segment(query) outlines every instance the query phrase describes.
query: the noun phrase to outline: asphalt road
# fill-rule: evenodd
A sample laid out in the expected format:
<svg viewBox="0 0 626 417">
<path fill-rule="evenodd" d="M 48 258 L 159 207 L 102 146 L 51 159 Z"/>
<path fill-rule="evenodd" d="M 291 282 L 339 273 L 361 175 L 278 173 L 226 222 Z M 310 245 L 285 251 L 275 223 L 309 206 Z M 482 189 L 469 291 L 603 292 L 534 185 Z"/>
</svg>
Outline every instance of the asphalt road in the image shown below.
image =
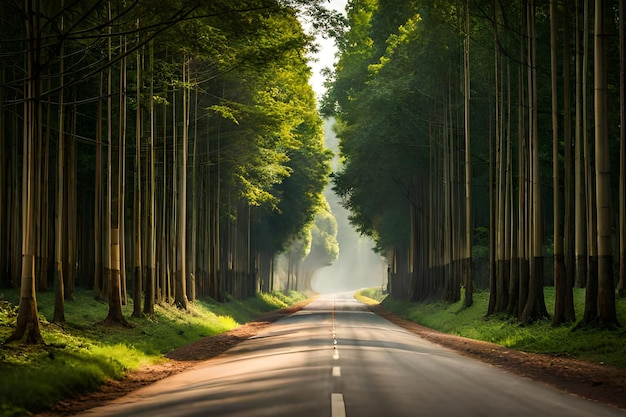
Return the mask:
<svg viewBox="0 0 626 417">
<path fill-rule="evenodd" d="M 219 356 L 192 369 L 165 379 L 105 405 L 85 412 L 83 416 L 212 416 L 369 417 L 427 416 L 432 417 L 476 416 L 533 417 L 626 416 L 626 411 L 582 399 L 462 356 L 426 341 L 378 317 L 354 299 L 351 293 L 323 296 L 298 313 L 277 322 L 266 331 Z"/>
</svg>

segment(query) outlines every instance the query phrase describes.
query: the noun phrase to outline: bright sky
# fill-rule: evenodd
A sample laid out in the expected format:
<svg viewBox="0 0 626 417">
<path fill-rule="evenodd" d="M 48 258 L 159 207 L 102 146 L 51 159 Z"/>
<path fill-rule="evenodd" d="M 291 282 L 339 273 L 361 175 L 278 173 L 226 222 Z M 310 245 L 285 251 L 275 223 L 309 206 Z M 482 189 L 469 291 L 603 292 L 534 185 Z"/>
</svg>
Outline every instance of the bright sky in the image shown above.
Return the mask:
<svg viewBox="0 0 626 417">
<path fill-rule="evenodd" d="M 335 61 L 335 56 L 336 50 L 333 39 L 325 39 L 318 37 L 317 41 L 320 51 L 313 57 L 318 61 L 309 63 L 313 71 L 313 73 L 310 82 L 318 98 L 321 98 L 326 89 L 323 87 L 324 78 L 321 74 L 322 69 L 326 67 L 332 68 Z M 345 9 L 347 0 L 328 0 L 329 7 L 340 12 L 345 13 Z"/>
</svg>

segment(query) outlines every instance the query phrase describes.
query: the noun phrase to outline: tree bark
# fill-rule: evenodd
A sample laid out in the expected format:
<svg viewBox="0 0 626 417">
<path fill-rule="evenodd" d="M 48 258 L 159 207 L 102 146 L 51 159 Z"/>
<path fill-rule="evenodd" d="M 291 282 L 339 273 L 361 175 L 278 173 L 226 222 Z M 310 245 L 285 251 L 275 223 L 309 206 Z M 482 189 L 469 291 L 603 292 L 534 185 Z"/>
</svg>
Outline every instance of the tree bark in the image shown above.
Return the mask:
<svg viewBox="0 0 626 417">
<path fill-rule="evenodd" d="M 63 85 L 64 79 L 63 75 L 64 67 L 64 49 L 62 44 L 60 55 L 60 79 L 61 88 L 59 94 L 58 122 L 59 128 L 57 158 L 57 176 L 55 237 L 55 305 L 53 316 L 53 322 L 60 323 L 65 322 L 64 305 L 64 286 L 63 265 L 64 207 L 63 203 L 64 199 L 64 172 L 65 168 L 64 157 L 65 150 L 64 139 L 65 134 L 64 129 L 65 124 L 64 117 L 64 90 Z M 60 27 L 63 29 L 63 22 Z"/>
<path fill-rule="evenodd" d="M 535 0 L 530 0 L 528 4 L 528 23 L 529 45 L 528 49 L 529 57 L 528 61 L 529 67 L 529 99 L 530 111 L 529 118 L 530 124 L 529 129 L 530 141 L 530 192 L 531 204 L 530 211 L 531 215 L 530 222 L 530 272 L 528 296 L 520 319 L 521 323 L 528 323 L 548 316 L 543 293 L 543 262 L 542 245 L 543 241 L 542 230 L 542 219 L 541 186 L 539 171 L 538 110 L 536 40 L 535 17 Z"/>
<path fill-rule="evenodd" d="M 142 123 L 141 112 L 141 55 L 140 50 L 137 50 L 136 57 L 136 96 L 135 129 L 135 178 L 134 201 L 134 257 L 133 261 L 134 265 L 133 284 L 133 317 L 142 317 L 141 301 L 143 277 L 142 276 L 143 269 L 142 248 L 142 223 L 144 215 L 142 207 L 141 150 Z M 137 27 L 139 27 L 139 20 L 137 20 Z"/>
<path fill-rule="evenodd" d="M 108 242 L 108 280 L 109 284 L 108 293 L 108 302 L 109 310 L 104 322 L 108 324 L 119 324 L 129 326 L 122 312 L 122 294 L 120 270 L 121 266 L 120 239 L 124 238 L 120 234 L 121 210 L 120 198 L 122 189 L 121 184 L 123 180 L 122 164 L 120 163 L 123 145 L 122 134 L 118 139 L 117 151 L 113 153 L 113 128 L 112 119 L 113 115 L 112 102 L 112 68 L 109 66 L 108 77 L 108 139 L 109 137 L 107 188 L 108 193 L 107 204 L 107 216 L 109 220 L 108 228 L 109 233 Z M 109 37 L 109 62 L 112 58 L 111 37 Z M 112 21 L 111 3 L 109 0 L 109 21 Z M 112 31 L 109 25 L 109 35 Z"/>
<path fill-rule="evenodd" d="M 34 210 L 35 196 L 38 190 L 35 175 L 36 162 L 35 155 L 40 120 L 37 113 L 40 99 L 39 93 L 40 73 L 40 27 L 38 2 L 34 0 L 26 0 L 24 14 L 27 42 L 27 77 L 24 94 L 25 98 L 24 103 L 22 186 L 22 262 L 19 306 L 15 329 L 6 342 L 22 341 L 28 344 L 43 344 L 44 341 L 40 331 L 35 288 L 35 258 L 34 253 L 35 233 L 34 224 L 35 214 Z"/>
<path fill-rule="evenodd" d="M 588 257 L 587 240 L 587 219 L 588 215 L 586 177 L 585 155 L 584 151 L 586 138 L 586 55 L 586 31 L 581 30 L 587 23 L 580 24 L 586 13 L 581 13 L 580 6 L 581 0 L 576 0 L 576 64 L 575 133 L 574 155 L 575 189 L 576 189 L 574 210 L 575 214 L 574 229 L 574 256 L 575 270 L 574 274 L 575 286 L 579 288 L 585 288 L 587 280 L 587 261 Z M 581 31 L 583 34 L 581 43 Z"/>
<path fill-rule="evenodd" d="M 620 54 L 619 58 L 620 62 L 620 160 L 619 183 L 619 227 L 618 231 L 619 241 L 619 268 L 618 289 L 621 297 L 626 297 L 626 82 L 625 78 L 626 74 L 626 66 L 624 54 L 625 41 L 624 30 L 624 0 L 619 0 L 619 48 Z"/>
<path fill-rule="evenodd" d="M 183 81 L 182 104 L 182 117 L 183 121 L 182 142 L 182 151 L 180 157 L 180 166 L 178 172 L 178 180 L 179 184 L 178 188 L 177 235 L 177 246 L 176 269 L 175 283 L 176 287 L 175 296 L 175 303 L 180 309 L 188 309 L 188 302 L 186 286 L 187 275 L 186 240 L 186 216 L 187 166 L 188 124 L 188 113 L 187 98 L 188 90 L 186 86 L 187 59 L 186 57 L 182 67 Z"/>
<path fill-rule="evenodd" d="M 553 324 L 557 325 L 567 321 L 564 316 L 567 288 L 561 227 L 561 209 L 560 178 L 559 147 L 558 95 L 557 74 L 557 33 L 558 21 L 556 0 L 550 0 L 550 23 L 551 77 L 551 88 L 552 108 L 551 112 L 552 124 L 553 193 L 553 216 L 554 272 L 555 302 L 555 309 L 553 319 Z"/>
<path fill-rule="evenodd" d="M 611 207 L 610 149 L 609 145 L 607 89 L 607 68 L 605 22 L 605 0 L 595 0 L 594 47 L 594 91 L 595 146 L 596 184 L 597 228 L 598 260 L 598 321 L 600 326 L 613 326 L 617 324 L 615 300 L 615 289 L 613 271 Z"/>
<path fill-rule="evenodd" d="M 471 218 L 472 207 L 471 204 L 471 179 L 472 171 L 471 167 L 470 126 L 470 97 L 471 93 L 470 86 L 470 23 L 469 0 L 465 0 L 465 39 L 464 62 L 464 118 L 465 140 L 465 269 L 465 277 L 464 281 L 465 285 L 465 291 L 464 306 L 469 307 L 473 305 L 473 271 L 472 248 L 472 240 L 473 230 Z"/>
</svg>

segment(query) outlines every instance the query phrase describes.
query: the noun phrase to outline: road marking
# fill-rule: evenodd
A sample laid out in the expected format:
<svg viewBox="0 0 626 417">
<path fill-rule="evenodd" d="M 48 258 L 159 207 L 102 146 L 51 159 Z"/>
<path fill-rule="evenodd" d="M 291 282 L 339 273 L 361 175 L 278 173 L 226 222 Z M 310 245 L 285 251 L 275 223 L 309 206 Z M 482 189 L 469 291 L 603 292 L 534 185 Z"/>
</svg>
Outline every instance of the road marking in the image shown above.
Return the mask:
<svg viewBox="0 0 626 417">
<path fill-rule="evenodd" d="M 341 376 L 341 372 L 340 367 L 336 366 L 332 368 L 332 373 L 333 377 L 339 377 Z"/>
<path fill-rule="evenodd" d="M 336 330 L 335 308 L 335 300 L 333 300 L 333 307 L 331 316 L 332 320 L 332 327 L 333 349 L 333 359 L 338 361 L 339 357 L 339 353 L 337 347 L 338 343 L 337 339 Z"/>
<path fill-rule="evenodd" d="M 344 399 L 342 394 L 338 393 L 331 393 L 331 417 L 344 417 L 346 416 Z"/>
</svg>

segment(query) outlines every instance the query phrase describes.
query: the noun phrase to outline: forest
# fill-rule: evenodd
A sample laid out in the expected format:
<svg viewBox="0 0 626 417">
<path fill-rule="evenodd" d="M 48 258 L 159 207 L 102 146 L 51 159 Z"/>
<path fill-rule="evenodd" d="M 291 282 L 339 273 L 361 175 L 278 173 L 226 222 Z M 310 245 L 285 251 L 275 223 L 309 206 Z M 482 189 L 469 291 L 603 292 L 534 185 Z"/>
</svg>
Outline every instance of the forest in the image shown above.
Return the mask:
<svg viewBox="0 0 626 417">
<path fill-rule="evenodd" d="M 92 289 L 94 298 L 109 305 L 105 323 L 128 325 L 121 306 L 133 302 L 133 317 L 151 317 L 157 304 L 166 303 L 185 309 L 200 296 L 223 302 L 227 296 L 243 299 L 259 292 L 307 290 L 312 272 L 337 258 L 336 223 L 321 192 L 328 182 L 332 152 L 324 148 L 322 119 L 309 80 L 311 72 L 307 62 L 315 48 L 314 35 L 332 33 L 342 21 L 318 2 L 280 0 L 220 1 L 102 0 L 0 1 L 0 265 L 0 288 L 20 289 L 16 328 L 6 342 L 43 343 L 38 322 L 37 292 L 54 291 L 53 323 L 65 322 L 65 303 L 78 287 Z M 279 253 L 287 259 L 280 275 L 274 261 Z M 313 22 L 306 32 L 301 22 Z"/>
<path fill-rule="evenodd" d="M 339 60 L 329 75 L 328 90 L 321 107 L 325 116 L 335 116 L 344 167 L 333 175 L 333 186 L 351 212 L 351 220 L 361 233 L 371 236 L 389 264 L 388 290 L 394 299 L 472 303 L 475 288 L 490 292 L 487 315 L 502 314 L 523 323 L 550 318 L 555 325 L 574 322 L 578 326 L 613 328 L 619 325 L 616 315 L 616 297 L 626 295 L 626 137 L 624 67 L 624 0 L 521 0 L 517 1 L 479 0 L 353 0 L 347 6 L 348 31 L 338 40 Z M 574 316 L 573 288 L 585 288 L 584 316 Z M 543 287 L 554 286 L 554 311 L 547 311 Z"/>
<path fill-rule="evenodd" d="M 515 0 L 350 0 L 344 16 L 327 9 L 324 1 L 288 0 L 203 1 L 119 0 L 1 0 L 0 5 L 0 229 L 0 287 L 20 290 L 16 327 L 7 341 L 42 342 L 38 321 L 37 292 L 54 292 L 53 322 L 65 322 L 64 305 L 78 286 L 109 306 L 105 323 L 127 325 L 121 306 L 132 302 L 134 317 L 152 316 L 155 305 L 166 303 L 184 310 L 196 299 L 206 297 L 219 301 L 278 290 L 309 290 L 313 272 L 338 257 L 337 224 L 321 191 L 331 181 L 360 234 L 371 236 L 389 264 L 387 290 L 394 299 L 472 303 L 475 289 L 489 291 L 488 314 L 506 314 L 523 324 L 550 317 L 554 322 L 611 328 L 619 325 L 615 309 L 616 297 L 626 295 L 626 88 L 624 82 L 624 0 Z M 326 71 L 328 91 L 319 103 L 309 83 L 316 34 L 336 39 L 338 63 Z M 330 173 L 331 152 L 324 146 L 323 119 L 332 117 L 340 141 L 342 168 Z M 585 288 L 584 317 L 574 316 L 573 288 Z M 544 286 L 554 286 L 554 312 L 546 309 Z"/>
</svg>

